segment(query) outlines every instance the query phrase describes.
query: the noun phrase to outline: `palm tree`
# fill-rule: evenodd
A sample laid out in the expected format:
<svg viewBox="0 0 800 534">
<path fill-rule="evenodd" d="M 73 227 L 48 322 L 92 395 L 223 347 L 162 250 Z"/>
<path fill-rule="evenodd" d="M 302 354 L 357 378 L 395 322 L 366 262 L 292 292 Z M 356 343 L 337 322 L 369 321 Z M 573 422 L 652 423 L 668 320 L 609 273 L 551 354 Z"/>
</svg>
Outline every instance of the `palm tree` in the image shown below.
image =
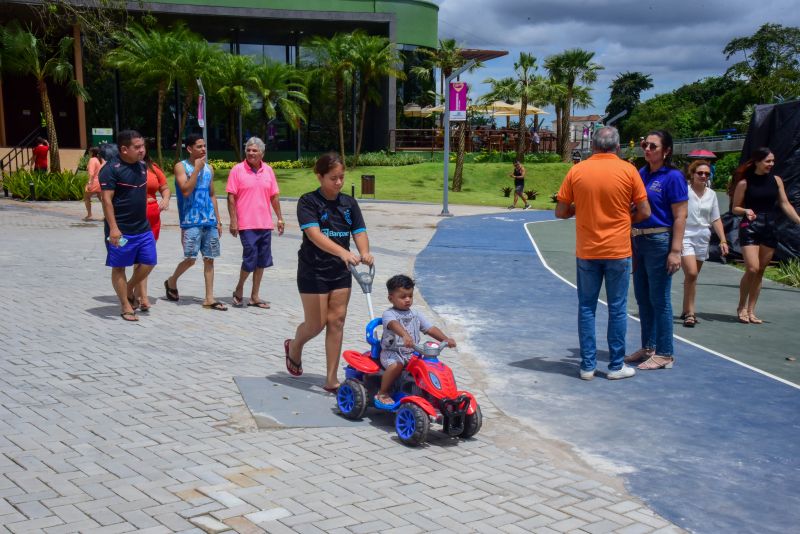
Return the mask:
<svg viewBox="0 0 800 534">
<path fill-rule="evenodd" d="M 54 49 L 30 31 L 22 28 L 15 21 L 2 33 L 3 69 L 21 76 L 32 76 L 35 80 L 45 119 L 51 153 L 50 158 L 51 170 L 57 172 L 61 171 L 57 132 L 48 91 L 48 82 L 65 85 L 70 93 L 85 101 L 89 99 L 88 92 L 76 81 L 74 69 L 70 61 L 74 43 L 72 37 L 62 37 Z"/>
<path fill-rule="evenodd" d="M 593 62 L 594 53 L 580 49 L 571 49 L 547 58 L 545 66 L 554 82 L 563 85 L 566 93 L 556 103 L 557 120 L 559 126 L 557 134 L 558 151 L 561 155 L 564 162 L 568 162 L 570 155 L 570 142 L 569 129 L 571 109 L 575 101 L 576 88 L 580 87 L 577 83 L 592 84 L 597 80 L 597 72 L 604 67 Z"/>
<path fill-rule="evenodd" d="M 431 80 L 433 69 L 438 68 L 440 72 L 440 94 L 444 96 L 444 82 L 454 71 L 468 63 L 455 39 L 445 39 L 439 41 L 439 48 L 433 50 L 422 48 L 418 50 L 427 57 L 423 65 L 412 68 L 411 73 L 423 80 Z M 452 191 L 460 191 L 463 184 L 463 166 L 465 147 L 466 122 L 456 126 L 457 140 L 456 162 L 452 185 Z M 483 66 L 479 61 L 470 70 L 471 72 Z"/>
<path fill-rule="evenodd" d="M 256 85 L 256 79 L 254 74 L 255 64 L 249 56 L 245 56 L 223 53 L 218 68 L 213 75 L 213 90 L 228 113 L 228 132 L 230 145 L 234 150 L 237 160 L 242 160 L 240 143 L 236 134 L 236 119 L 238 113 L 247 113 L 253 108 L 249 88 Z"/>
<path fill-rule="evenodd" d="M 385 77 L 393 77 L 397 79 L 405 79 L 405 73 L 397 67 L 402 63 L 398 53 L 392 42 L 384 37 L 367 35 L 357 31 L 353 36 L 351 51 L 353 55 L 353 65 L 358 74 L 358 90 L 359 119 L 357 141 L 355 150 L 354 165 L 358 165 L 358 159 L 362 146 L 367 104 L 369 102 L 379 104 L 381 98 L 379 90 L 379 84 Z"/>
<path fill-rule="evenodd" d="M 490 91 L 481 98 L 479 103 L 487 105 L 497 101 L 502 101 L 510 104 L 519 101 L 519 94 L 517 80 L 511 76 L 498 79 L 490 78 L 485 79 L 482 83 L 488 83 L 491 87 Z M 510 116 L 506 116 L 506 129 L 510 128 Z"/>
<path fill-rule="evenodd" d="M 344 113 L 345 103 L 345 92 L 352 79 L 354 67 L 352 49 L 354 34 L 337 34 L 329 38 L 317 36 L 310 39 L 306 44 L 310 47 L 317 62 L 319 75 L 332 81 L 334 85 L 336 102 L 339 136 L 340 151 L 343 162 L 345 161 Z"/>
<path fill-rule="evenodd" d="M 183 91 L 182 111 L 180 115 L 180 123 L 177 133 L 175 157 L 176 161 L 181 159 L 181 142 L 188 118 L 189 111 L 199 92 L 196 81 L 199 78 L 208 81 L 212 73 L 218 70 L 223 51 L 217 47 L 200 38 L 191 38 L 181 44 L 177 51 L 176 76 L 178 82 Z"/>
<path fill-rule="evenodd" d="M 293 130 L 297 130 L 302 122 L 306 122 L 306 116 L 301 105 L 309 103 L 302 75 L 294 66 L 268 59 L 263 63 L 255 66 L 253 73 L 253 88 L 261 103 L 264 116 L 267 122 L 275 118 L 279 109 L 282 117 Z"/>
<path fill-rule="evenodd" d="M 162 162 L 162 117 L 167 93 L 176 79 L 181 47 L 189 40 L 197 38 L 183 25 L 177 25 L 172 31 L 164 31 L 156 29 L 146 29 L 139 25 L 135 24 L 128 27 L 127 32 L 118 32 L 115 36 L 118 46 L 107 53 L 104 59 L 105 65 L 116 69 L 133 78 L 146 87 L 157 86 L 156 147 L 158 160 Z"/>
</svg>

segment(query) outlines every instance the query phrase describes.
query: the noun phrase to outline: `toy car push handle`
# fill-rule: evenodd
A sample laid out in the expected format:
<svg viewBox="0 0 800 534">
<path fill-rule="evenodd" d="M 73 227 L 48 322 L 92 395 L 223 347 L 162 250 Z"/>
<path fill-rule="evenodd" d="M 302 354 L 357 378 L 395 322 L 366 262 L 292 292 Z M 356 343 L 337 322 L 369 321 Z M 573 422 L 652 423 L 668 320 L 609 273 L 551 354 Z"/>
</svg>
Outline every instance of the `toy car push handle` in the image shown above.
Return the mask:
<svg viewBox="0 0 800 534">
<path fill-rule="evenodd" d="M 432 341 L 427 341 L 421 344 L 415 344 L 414 348 L 419 354 L 425 358 L 434 358 L 438 357 L 442 350 L 448 346 L 447 341 L 438 342 Z"/>
<path fill-rule="evenodd" d="M 375 315 L 371 297 L 372 284 L 375 276 L 375 269 L 374 264 L 369 266 L 369 271 L 358 271 L 354 265 L 348 263 L 348 268 L 355 279 L 361 288 L 366 297 L 368 307 L 371 319 L 375 317 Z"/>
</svg>

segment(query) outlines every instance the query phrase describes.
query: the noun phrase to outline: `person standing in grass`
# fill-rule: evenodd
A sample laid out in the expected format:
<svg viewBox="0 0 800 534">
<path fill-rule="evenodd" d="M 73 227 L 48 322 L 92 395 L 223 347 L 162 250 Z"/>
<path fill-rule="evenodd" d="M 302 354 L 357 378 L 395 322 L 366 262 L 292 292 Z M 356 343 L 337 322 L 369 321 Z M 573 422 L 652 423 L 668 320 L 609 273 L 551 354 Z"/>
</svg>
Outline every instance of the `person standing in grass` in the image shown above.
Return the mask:
<svg viewBox="0 0 800 534">
<path fill-rule="evenodd" d="M 278 235 L 282 235 L 285 227 L 280 205 L 278 184 L 273 169 L 262 161 L 266 147 L 264 143 L 259 137 L 252 137 L 245 143 L 245 160 L 232 168 L 229 174 L 226 188 L 228 210 L 230 218 L 230 233 L 235 237 L 240 237 L 243 248 L 243 256 L 238 284 L 233 292 L 232 299 L 234 306 L 243 306 L 244 284 L 252 272 L 253 278 L 252 287 L 248 305 L 264 309 L 270 308 L 270 303 L 261 299 L 259 293 L 264 269 L 272 266 L 271 239 L 274 226 L 272 216 L 273 208 L 277 217 Z"/>
<path fill-rule="evenodd" d="M 171 301 L 179 301 L 179 293 L 176 285 L 179 277 L 195 264 L 198 254 L 203 254 L 205 293 L 203 307 L 211 310 L 226 311 L 228 307 L 215 299 L 213 294 L 214 276 L 214 261 L 220 254 L 221 225 L 217 201 L 213 186 L 213 169 L 207 162 L 207 151 L 205 141 L 201 135 L 191 133 L 184 142 L 189 155 L 187 159 L 177 163 L 174 168 L 179 217 L 182 234 L 184 260 L 179 263 L 174 272 L 164 283 L 167 299 Z"/>
<path fill-rule="evenodd" d="M 524 203 L 523 211 L 530 208 L 527 197 L 524 192 L 526 170 L 519 161 L 514 161 L 514 171 L 508 175 L 514 179 L 514 196 L 512 205 L 510 205 L 508 209 L 514 209 L 516 206 L 518 198 L 522 199 Z"/>
</svg>

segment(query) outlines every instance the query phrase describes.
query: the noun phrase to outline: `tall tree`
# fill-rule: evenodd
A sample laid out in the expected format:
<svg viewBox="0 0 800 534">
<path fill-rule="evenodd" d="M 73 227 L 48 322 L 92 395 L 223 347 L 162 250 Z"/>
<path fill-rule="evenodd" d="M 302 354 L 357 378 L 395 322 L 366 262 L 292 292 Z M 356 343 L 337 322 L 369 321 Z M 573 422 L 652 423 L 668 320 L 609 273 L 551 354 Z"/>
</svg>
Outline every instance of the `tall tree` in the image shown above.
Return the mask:
<svg viewBox="0 0 800 534">
<path fill-rule="evenodd" d="M 752 36 L 735 38 L 728 43 L 723 51 L 727 60 L 740 53 L 744 56 L 743 60 L 731 65 L 725 74 L 732 79 L 743 79 L 752 84 L 761 103 L 780 101 L 800 96 L 800 28 L 783 26 L 779 24 L 768 23 L 761 26 Z"/>
<path fill-rule="evenodd" d="M 39 94 L 46 124 L 47 134 L 50 146 L 50 161 L 51 169 L 56 172 L 61 171 L 58 138 L 48 90 L 48 83 L 54 83 L 65 86 L 70 93 L 84 100 L 88 100 L 89 96 L 83 87 L 76 81 L 74 69 L 70 60 L 73 50 L 74 40 L 70 37 L 62 37 L 54 48 L 49 47 L 46 43 L 30 30 L 24 29 L 14 21 L 2 34 L 3 70 L 23 76 L 32 76 L 36 84 L 36 90 Z"/>
<path fill-rule="evenodd" d="M 558 99 L 556 107 L 558 126 L 557 137 L 558 151 L 561 155 L 564 162 L 570 161 L 570 118 L 573 105 L 580 103 L 575 101 L 576 89 L 582 87 L 578 84 L 585 84 L 589 85 L 595 82 L 597 78 L 597 72 L 604 68 L 593 62 L 594 52 L 587 51 L 580 49 L 571 49 L 547 58 L 545 66 L 554 82 L 563 85 L 565 89 L 563 97 Z M 588 103 L 584 98 L 583 103 Z M 586 92 L 588 96 L 588 86 Z"/>
<path fill-rule="evenodd" d="M 640 97 L 642 92 L 652 88 L 653 84 L 651 76 L 640 72 L 627 72 L 621 73 L 612 81 L 609 87 L 611 89 L 610 98 L 605 111 L 610 119 L 622 111 L 628 111 L 628 118 L 640 101 Z M 616 126 L 622 132 L 625 119 L 625 116 L 617 121 Z"/>
<path fill-rule="evenodd" d="M 519 98 L 519 92 L 518 83 L 516 79 L 512 77 L 507 77 L 496 79 L 489 77 L 482 82 L 490 84 L 490 91 L 481 97 L 480 104 L 489 106 L 492 102 L 501 101 L 511 104 L 517 102 Z M 506 116 L 506 129 L 510 128 L 510 116 Z"/>
<path fill-rule="evenodd" d="M 298 129 L 302 122 L 306 121 L 306 116 L 302 106 L 309 103 L 303 79 L 303 75 L 292 65 L 267 59 L 264 63 L 255 66 L 253 74 L 253 88 L 260 102 L 265 120 L 265 124 L 275 118 L 279 111 L 284 121 L 294 130 Z"/>
<path fill-rule="evenodd" d="M 354 158 L 354 165 L 358 165 L 358 158 L 362 147 L 364 127 L 368 102 L 379 104 L 381 100 L 380 89 L 380 82 L 388 77 L 399 79 L 405 78 L 405 73 L 398 68 L 401 60 L 394 44 L 388 38 L 377 36 L 371 36 L 357 31 L 353 36 L 351 49 L 353 65 L 358 74 L 358 97 L 359 115 L 357 141 Z"/>
<path fill-rule="evenodd" d="M 440 94 L 443 99 L 445 89 L 444 82 L 454 71 L 465 65 L 468 61 L 463 54 L 463 50 L 458 45 L 455 39 L 445 39 L 439 41 L 439 47 L 433 50 L 423 48 L 418 50 L 427 58 L 422 65 L 411 70 L 413 74 L 423 80 L 432 78 L 434 69 L 439 69 L 440 75 Z M 460 191 L 463 185 L 463 166 L 465 149 L 466 127 L 466 121 L 455 126 L 457 138 L 456 162 L 452 184 L 452 191 Z M 470 69 L 470 72 L 482 67 L 482 63 L 478 62 Z"/>
<path fill-rule="evenodd" d="M 345 140 L 344 127 L 345 119 L 344 115 L 346 90 L 351 82 L 354 68 L 352 51 L 353 39 L 353 34 L 342 34 L 338 33 L 329 38 L 317 36 L 310 39 L 307 43 L 310 47 L 317 63 L 319 76 L 332 81 L 335 91 L 340 151 L 342 159 L 345 162 Z"/>
<path fill-rule="evenodd" d="M 189 38 L 181 44 L 176 52 L 177 56 L 176 67 L 176 78 L 182 92 L 182 109 L 179 126 L 176 135 L 176 144 L 175 159 L 179 160 L 181 156 L 183 133 L 185 129 L 191 107 L 198 95 L 199 90 L 196 80 L 201 79 L 207 84 L 215 71 L 219 69 L 223 51 L 217 47 L 200 38 Z"/>
<path fill-rule="evenodd" d="M 241 148 L 237 134 L 237 118 L 239 113 L 248 113 L 252 108 L 250 88 L 256 84 L 254 74 L 255 64 L 249 56 L 234 55 L 229 53 L 224 53 L 217 69 L 212 78 L 213 80 L 212 91 L 220 101 L 228 114 L 228 130 L 229 142 L 235 153 L 237 160 L 242 160 Z"/>
<path fill-rule="evenodd" d="M 177 25 L 172 30 L 146 29 L 140 25 L 135 24 L 128 27 L 127 31 L 115 33 L 115 41 L 119 44 L 105 55 L 104 61 L 107 66 L 117 69 L 136 80 L 144 87 L 156 87 L 157 98 L 156 117 L 156 147 L 158 160 L 162 162 L 162 119 L 167 93 L 175 81 L 178 73 L 178 63 L 181 47 L 185 42 L 194 38 L 184 24 Z"/>
</svg>

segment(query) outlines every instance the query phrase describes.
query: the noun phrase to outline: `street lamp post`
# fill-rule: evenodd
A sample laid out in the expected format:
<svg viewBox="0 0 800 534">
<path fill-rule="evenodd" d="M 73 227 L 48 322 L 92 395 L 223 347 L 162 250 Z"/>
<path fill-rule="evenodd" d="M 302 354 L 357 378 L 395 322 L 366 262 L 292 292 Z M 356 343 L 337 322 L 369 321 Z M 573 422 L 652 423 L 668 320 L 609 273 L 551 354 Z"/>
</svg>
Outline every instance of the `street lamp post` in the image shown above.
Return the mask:
<svg viewBox="0 0 800 534">
<path fill-rule="evenodd" d="M 449 111 L 450 100 L 449 96 L 450 90 L 450 82 L 462 73 L 471 68 L 476 64 L 475 60 L 469 60 L 465 65 L 451 73 L 451 75 L 445 79 L 444 88 L 445 97 L 444 108 L 444 166 L 443 181 L 444 185 L 443 192 L 443 207 L 440 216 L 453 216 L 448 210 L 449 170 L 450 132 L 450 109 Z"/>
</svg>

